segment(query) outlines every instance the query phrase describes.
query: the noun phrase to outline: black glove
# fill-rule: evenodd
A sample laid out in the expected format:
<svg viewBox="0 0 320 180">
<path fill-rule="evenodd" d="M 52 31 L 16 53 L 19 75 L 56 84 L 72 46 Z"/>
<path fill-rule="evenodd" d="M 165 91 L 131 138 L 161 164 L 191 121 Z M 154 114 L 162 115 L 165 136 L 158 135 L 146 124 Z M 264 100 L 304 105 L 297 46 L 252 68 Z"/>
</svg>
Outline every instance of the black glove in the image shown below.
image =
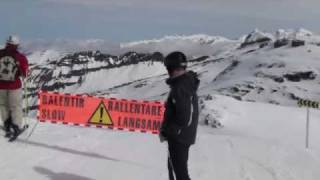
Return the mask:
<svg viewBox="0 0 320 180">
<path fill-rule="evenodd" d="M 164 130 L 162 129 L 161 129 L 159 134 L 159 138 L 161 143 L 165 141 L 167 141 L 167 136 Z"/>
</svg>

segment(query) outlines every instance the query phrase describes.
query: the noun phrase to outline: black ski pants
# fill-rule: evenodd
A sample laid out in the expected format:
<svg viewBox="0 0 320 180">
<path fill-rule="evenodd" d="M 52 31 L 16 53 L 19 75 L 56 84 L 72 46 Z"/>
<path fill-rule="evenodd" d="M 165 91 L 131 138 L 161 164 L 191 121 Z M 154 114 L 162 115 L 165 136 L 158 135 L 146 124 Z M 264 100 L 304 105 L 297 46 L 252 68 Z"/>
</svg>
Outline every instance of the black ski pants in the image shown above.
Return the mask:
<svg viewBox="0 0 320 180">
<path fill-rule="evenodd" d="M 191 180 L 188 173 L 188 161 L 190 145 L 186 145 L 169 140 L 168 141 L 168 147 L 169 149 L 168 160 L 169 180 Z"/>
</svg>

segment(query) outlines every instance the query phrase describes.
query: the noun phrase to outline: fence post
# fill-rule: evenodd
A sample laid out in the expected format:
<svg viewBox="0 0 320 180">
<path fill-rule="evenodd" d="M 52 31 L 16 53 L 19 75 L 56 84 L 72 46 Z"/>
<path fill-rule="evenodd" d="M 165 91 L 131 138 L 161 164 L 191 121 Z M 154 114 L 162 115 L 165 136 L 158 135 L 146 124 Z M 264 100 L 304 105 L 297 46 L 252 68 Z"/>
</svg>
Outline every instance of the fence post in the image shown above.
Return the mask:
<svg viewBox="0 0 320 180">
<path fill-rule="evenodd" d="M 310 111 L 308 106 L 307 108 L 307 113 L 306 128 L 306 149 L 310 148 L 309 147 L 309 130 L 310 116 Z"/>
</svg>

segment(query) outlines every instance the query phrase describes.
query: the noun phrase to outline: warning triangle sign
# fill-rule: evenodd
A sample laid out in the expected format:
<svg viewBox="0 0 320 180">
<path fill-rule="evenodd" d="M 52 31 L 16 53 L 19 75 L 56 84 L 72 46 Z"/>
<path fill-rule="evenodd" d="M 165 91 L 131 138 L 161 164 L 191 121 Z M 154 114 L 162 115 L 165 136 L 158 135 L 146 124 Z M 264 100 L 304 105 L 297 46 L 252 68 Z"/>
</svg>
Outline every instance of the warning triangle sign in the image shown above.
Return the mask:
<svg viewBox="0 0 320 180">
<path fill-rule="evenodd" d="M 105 125 L 113 125 L 112 119 L 108 111 L 105 106 L 105 105 L 102 100 L 101 102 L 91 117 L 88 122 L 92 124 Z"/>
</svg>

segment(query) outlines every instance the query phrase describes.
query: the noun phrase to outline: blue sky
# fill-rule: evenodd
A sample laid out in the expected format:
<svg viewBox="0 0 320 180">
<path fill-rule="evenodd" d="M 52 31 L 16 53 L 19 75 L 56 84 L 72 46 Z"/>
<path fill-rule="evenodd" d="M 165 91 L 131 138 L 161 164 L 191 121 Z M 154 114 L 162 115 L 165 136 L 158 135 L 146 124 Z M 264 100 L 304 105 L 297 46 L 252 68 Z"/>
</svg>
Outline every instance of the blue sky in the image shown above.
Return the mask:
<svg viewBox="0 0 320 180">
<path fill-rule="evenodd" d="M 0 32 L 0 39 L 3 40 L 10 34 L 18 34 L 23 40 L 45 39 L 43 40 L 66 39 L 103 39 L 112 42 L 123 42 L 161 37 L 165 35 L 186 34 L 194 34 L 203 33 L 211 35 L 220 35 L 232 38 L 236 38 L 251 31 L 255 28 L 269 31 L 273 31 L 280 28 L 298 28 L 303 27 L 315 32 L 319 32 L 320 26 L 319 20 L 320 12 L 317 8 L 320 4 L 317 0 L 241 0 L 164 0 L 160 1 L 148 0 L 1 0 L 0 5 L 0 17 L 2 17 Z"/>
</svg>

